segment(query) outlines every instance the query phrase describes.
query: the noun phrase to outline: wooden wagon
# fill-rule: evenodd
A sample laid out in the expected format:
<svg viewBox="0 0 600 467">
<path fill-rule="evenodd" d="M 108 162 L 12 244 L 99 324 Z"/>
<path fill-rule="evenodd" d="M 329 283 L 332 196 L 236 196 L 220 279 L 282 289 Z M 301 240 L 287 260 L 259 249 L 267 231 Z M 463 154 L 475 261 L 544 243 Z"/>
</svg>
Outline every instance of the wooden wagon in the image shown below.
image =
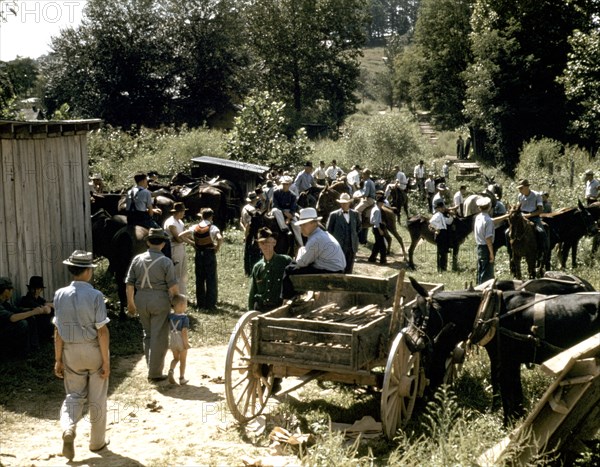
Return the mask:
<svg viewBox="0 0 600 467">
<path fill-rule="evenodd" d="M 306 293 L 270 312 L 262 314 L 256 311 L 249 311 L 240 318 L 231 336 L 226 357 L 225 388 L 227 403 L 234 418 L 243 423 L 259 415 L 264 409 L 278 379 L 288 377 L 299 377 L 302 381 L 287 393 L 315 379 L 370 386 L 381 390 L 381 419 L 386 436 L 392 438 L 400 425 L 410 419 L 416 398 L 422 394 L 426 384 L 419 353 L 411 353 L 407 346 L 405 335 L 401 332 L 403 312 L 417 296 L 409 282 L 404 283 L 404 270 L 400 273 L 387 279 L 350 275 L 316 275 L 292 276 L 295 288 Z M 442 284 L 424 284 L 431 292 L 443 289 Z"/>
</svg>

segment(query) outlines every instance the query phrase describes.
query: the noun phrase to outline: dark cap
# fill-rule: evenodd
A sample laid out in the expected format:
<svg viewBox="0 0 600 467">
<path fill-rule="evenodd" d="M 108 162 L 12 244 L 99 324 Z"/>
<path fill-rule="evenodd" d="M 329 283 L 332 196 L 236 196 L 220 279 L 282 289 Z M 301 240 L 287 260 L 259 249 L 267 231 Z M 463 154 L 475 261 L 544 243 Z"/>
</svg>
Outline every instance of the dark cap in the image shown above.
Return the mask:
<svg viewBox="0 0 600 467">
<path fill-rule="evenodd" d="M 528 187 L 530 186 L 528 179 L 520 179 L 518 183 L 517 188 Z"/>
<path fill-rule="evenodd" d="M 436 199 L 433 203 L 434 208 L 446 207 L 445 206 L 445 204 L 443 200 L 441 199 Z"/>
<path fill-rule="evenodd" d="M 304 165 L 304 167 L 313 167 L 313 165 L 311 161 L 306 161 Z"/>
<path fill-rule="evenodd" d="M 161 240 L 165 241 L 169 238 L 168 234 L 162 229 L 160 228 L 150 228 L 149 231 L 148 235 L 143 239 L 148 240 Z"/>
<path fill-rule="evenodd" d="M 11 279 L 7 277 L 0 277 L 0 288 L 5 289 L 13 288 L 13 285 Z"/>
<path fill-rule="evenodd" d="M 173 209 L 170 210 L 170 212 L 184 212 L 188 210 L 185 206 L 183 202 L 175 202 L 173 206 Z"/>
<path fill-rule="evenodd" d="M 26 286 L 31 289 L 45 288 L 42 276 L 31 276 L 29 280 L 29 284 Z"/>
<path fill-rule="evenodd" d="M 266 227 L 263 227 L 258 230 L 257 235 L 257 241 L 259 242 L 263 242 L 270 238 L 272 238 L 276 239 L 277 237 L 270 229 Z"/>
</svg>

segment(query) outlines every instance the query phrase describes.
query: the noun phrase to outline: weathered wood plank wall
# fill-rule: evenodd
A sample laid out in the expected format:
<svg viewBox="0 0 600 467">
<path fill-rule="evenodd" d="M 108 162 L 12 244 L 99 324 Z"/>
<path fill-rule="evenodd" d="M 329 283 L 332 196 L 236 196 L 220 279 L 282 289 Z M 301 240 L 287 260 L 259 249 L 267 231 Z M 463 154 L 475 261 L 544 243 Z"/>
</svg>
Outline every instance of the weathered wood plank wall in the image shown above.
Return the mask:
<svg viewBox="0 0 600 467">
<path fill-rule="evenodd" d="M 50 300 L 55 290 L 67 284 L 70 279 L 67 269 L 61 262 L 75 249 L 91 250 L 92 246 L 88 176 L 87 134 L 90 129 L 97 128 L 101 122 L 96 120 L 73 122 L 47 122 L 43 124 L 27 124 L 23 122 L 0 122 L 0 276 L 10 276 L 15 286 L 14 298 L 24 295 L 30 275 L 43 275 L 46 288 L 43 295 Z"/>
</svg>

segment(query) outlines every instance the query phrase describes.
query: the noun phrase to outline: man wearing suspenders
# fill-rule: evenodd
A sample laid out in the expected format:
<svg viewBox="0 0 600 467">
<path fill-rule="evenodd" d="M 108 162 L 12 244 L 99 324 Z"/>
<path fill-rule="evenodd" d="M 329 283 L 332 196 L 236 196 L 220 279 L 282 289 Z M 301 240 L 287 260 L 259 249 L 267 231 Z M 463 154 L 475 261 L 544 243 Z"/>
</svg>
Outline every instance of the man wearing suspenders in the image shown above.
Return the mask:
<svg viewBox="0 0 600 467">
<path fill-rule="evenodd" d="M 126 279 L 126 289 L 128 314 L 132 316 L 139 315 L 144 332 L 143 342 L 145 355 L 148 366 L 148 379 L 153 382 L 167 380 L 167 375 L 163 374 L 164 360 L 168 350 L 168 338 L 169 330 L 168 317 L 170 310 L 170 297 L 179 294 L 178 282 L 173 262 L 163 254 L 162 250 L 169 238 L 163 229 L 151 228 L 146 238 L 148 251 L 135 256 L 132 261 Z"/>
<path fill-rule="evenodd" d="M 181 239 L 195 247 L 196 299 L 198 307 L 210 310 L 214 310 L 217 304 L 218 292 L 217 262 L 216 255 L 222 245 L 223 239 L 220 231 L 212 222 L 214 211 L 210 208 L 204 208 L 198 215 L 202 218 L 201 222 L 180 234 Z"/>
</svg>

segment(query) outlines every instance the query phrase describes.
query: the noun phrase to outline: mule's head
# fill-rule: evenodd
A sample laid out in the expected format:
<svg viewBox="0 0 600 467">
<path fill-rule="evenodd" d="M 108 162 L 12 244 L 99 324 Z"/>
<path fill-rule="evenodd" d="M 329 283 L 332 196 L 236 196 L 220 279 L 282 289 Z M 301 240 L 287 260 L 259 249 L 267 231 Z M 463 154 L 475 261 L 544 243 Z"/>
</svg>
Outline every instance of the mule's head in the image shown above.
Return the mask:
<svg viewBox="0 0 600 467">
<path fill-rule="evenodd" d="M 578 201 L 578 212 L 583 223 L 588 236 L 592 236 L 598 233 L 598 226 L 597 221 L 595 217 L 590 210 L 583 205 L 579 199 Z"/>
</svg>

